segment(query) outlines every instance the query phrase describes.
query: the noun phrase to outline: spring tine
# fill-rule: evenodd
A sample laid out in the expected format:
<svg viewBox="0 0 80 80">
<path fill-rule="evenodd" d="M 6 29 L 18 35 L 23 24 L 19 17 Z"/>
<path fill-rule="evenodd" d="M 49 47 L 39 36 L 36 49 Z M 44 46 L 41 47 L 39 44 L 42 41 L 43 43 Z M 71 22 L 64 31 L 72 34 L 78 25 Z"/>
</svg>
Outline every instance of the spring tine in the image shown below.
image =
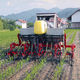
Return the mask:
<svg viewBox="0 0 80 80">
<path fill-rule="evenodd" d="M 46 52 L 47 50 L 47 41 L 46 43 Z"/>
<path fill-rule="evenodd" d="M 52 49 L 52 41 L 51 43 L 51 51 Z"/>
<path fill-rule="evenodd" d="M 32 56 L 33 48 L 33 42 L 31 40 L 31 54 Z"/>
</svg>

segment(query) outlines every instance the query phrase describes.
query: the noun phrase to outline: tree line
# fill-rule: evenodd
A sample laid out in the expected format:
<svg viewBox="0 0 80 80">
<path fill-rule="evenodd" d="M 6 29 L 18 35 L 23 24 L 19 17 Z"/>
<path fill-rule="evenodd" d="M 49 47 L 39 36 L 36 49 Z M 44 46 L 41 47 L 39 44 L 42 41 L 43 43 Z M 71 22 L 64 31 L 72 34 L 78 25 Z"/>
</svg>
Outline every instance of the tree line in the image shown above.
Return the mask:
<svg viewBox="0 0 80 80">
<path fill-rule="evenodd" d="M 20 25 L 16 25 L 15 21 L 13 20 L 1 19 L 0 17 L 0 30 L 6 30 L 7 29 L 11 31 L 15 30 L 16 28 L 20 29 L 22 27 Z M 33 23 L 28 23 L 28 27 L 32 27 L 33 25 Z"/>
</svg>

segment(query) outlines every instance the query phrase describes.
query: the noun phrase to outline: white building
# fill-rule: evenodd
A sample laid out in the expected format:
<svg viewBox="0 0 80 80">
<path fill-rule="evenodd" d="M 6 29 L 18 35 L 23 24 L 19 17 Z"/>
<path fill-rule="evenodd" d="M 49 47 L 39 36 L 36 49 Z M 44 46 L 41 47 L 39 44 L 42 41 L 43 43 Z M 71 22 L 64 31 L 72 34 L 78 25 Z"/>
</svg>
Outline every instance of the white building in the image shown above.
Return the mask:
<svg viewBox="0 0 80 80">
<path fill-rule="evenodd" d="M 27 21 L 20 19 L 16 21 L 16 24 L 22 26 L 22 28 L 27 28 Z"/>
<path fill-rule="evenodd" d="M 80 9 L 78 10 L 68 17 L 68 20 L 72 21 L 71 22 L 71 28 L 80 28 Z"/>
</svg>

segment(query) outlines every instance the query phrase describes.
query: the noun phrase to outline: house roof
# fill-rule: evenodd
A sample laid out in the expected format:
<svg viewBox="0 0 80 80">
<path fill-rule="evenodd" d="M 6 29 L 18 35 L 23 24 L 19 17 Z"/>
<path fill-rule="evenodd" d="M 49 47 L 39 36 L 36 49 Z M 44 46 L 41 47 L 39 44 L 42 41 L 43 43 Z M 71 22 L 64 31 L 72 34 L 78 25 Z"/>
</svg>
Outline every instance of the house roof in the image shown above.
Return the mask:
<svg viewBox="0 0 80 80">
<path fill-rule="evenodd" d="M 58 16 L 56 13 L 37 13 L 37 16 L 54 16 L 56 14 Z"/>
<path fill-rule="evenodd" d="M 17 20 L 22 23 L 27 23 L 27 21 L 21 19 Z"/>
<path fill-rule="evenodd" d="M 39 14 L 57 14 L 55 13 L 36 13 Z"/>
<path fill-rule="evenodd" d="M 80 11 L 80 9 L 77 10 L 68 17 L 69 18 L 77 12 Z"/>
<path fill-rule="evenodd" d="M 58 13 L 58 16 L 61 18 L 66 18 L 67 19 L 68 18 L 77 11 L 80 9 L 78 8 L 67 8 L 63 10 Z"/>
</svg>

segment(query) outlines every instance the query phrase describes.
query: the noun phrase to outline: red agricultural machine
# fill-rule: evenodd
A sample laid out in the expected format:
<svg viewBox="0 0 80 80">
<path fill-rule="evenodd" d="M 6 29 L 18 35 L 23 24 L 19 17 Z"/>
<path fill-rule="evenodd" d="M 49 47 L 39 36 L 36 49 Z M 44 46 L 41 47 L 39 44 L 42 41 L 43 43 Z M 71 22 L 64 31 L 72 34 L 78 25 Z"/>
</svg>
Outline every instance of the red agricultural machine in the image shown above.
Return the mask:
<svg viewBox="0 0 80 80">
<path fill-rule="evenodd" d="M 64 28 L 67 24 L 65 21 L 64 24 L 62 20 L 61 22 L 61 19 L 54 13 L 37 13 L 37 18 L 35 19 L 37 19 L 35 23 L 34 22 L 34 27 L 30 28 L 24 28 L 20 29 L 20 33 L 17 35 L 19 42 L 18 44 L 14 43 L 10 44 L 10 51 L 6 54 L 9 56 L 19 57 L 23 57 L 23 58 L 27 56 L 30 56 L 35 58 L 39 58 L 43 56 L 50 55 L 54 56 L 52 57 L 55 58 L 57 59 L 59 56 L 59 58 L 65 54 L 66 55 L 70 55 L 72 59 L 74 55 L 74 50 L 75 46 L 74 44 L 70 45 L 67 45 L 66 42 L 66 34 L 64 34 Z M 71 48 L 71 52 L 69 53 L 65 52 L 66 50 L 66 48 Z"/>
</svg>

